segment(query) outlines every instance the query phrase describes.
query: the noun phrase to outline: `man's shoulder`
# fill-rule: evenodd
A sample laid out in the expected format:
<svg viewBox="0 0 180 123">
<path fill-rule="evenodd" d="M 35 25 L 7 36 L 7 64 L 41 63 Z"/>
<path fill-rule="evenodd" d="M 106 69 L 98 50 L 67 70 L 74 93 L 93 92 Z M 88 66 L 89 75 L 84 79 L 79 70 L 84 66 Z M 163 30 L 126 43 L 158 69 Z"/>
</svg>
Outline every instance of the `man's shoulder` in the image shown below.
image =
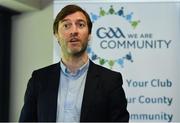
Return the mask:
<svg viewBox="0 0 180 123">
<path fill-rule="evenodd" d="M 114 75 L 121 74 L 120 72 L 114 71 L 110 69 L 103 66 L 101 66 L 95 63 L 93 63 L 93 65 L 97 71 L 99 71 L 101 73 L 105 73 L 110 75 Z"/>
<path fill-rule="evenodd" d="M 100 80 L 104 83 L 103 84 L 107 85 L 104 87 L 107 87 L 107 89 L 112 89 L 118 85 L 118 86 L 123 83 L 122 74 L 120 72 L 114 71 L 108 68 L 95 64 L 94 64 L 92 68 L 90 68 L 94 70 L 93 71 L 92 73 L 97 75 L 102 79 Z"/>
<path fill-rule="evenodd" d="M 55 63 L 41 68 L 34 70 L 33 74 L 34 73 L 44 73 L 53 72 L 58 70 L 60 66 L 60 65 L 59 61 L 58 63 Z"/>
</svg>

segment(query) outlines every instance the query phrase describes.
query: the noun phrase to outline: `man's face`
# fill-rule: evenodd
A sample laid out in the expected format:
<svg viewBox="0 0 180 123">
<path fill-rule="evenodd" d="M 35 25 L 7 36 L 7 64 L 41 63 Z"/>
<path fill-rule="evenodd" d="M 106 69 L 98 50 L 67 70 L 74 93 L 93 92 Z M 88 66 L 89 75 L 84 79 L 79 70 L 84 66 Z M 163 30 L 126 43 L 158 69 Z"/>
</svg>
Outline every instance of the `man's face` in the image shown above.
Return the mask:
<svg viewBox="0 0 180 123">
<path fill-rule="evenodd" d="M 88 32 L 88 28 L 87 21 L 85 15 L 81 12 L 76 12 L 69 15 L 67 15 L 64 19 L 59 22 L 58 31 L 55 35 L 58 40 L 59 43 L 61 47 L 63 53 L 65 53 L 67 55 L 75 55 L 83 53 L 85 51 L 88 44 L 88 41 L 90 36 Z"/>
</svg>

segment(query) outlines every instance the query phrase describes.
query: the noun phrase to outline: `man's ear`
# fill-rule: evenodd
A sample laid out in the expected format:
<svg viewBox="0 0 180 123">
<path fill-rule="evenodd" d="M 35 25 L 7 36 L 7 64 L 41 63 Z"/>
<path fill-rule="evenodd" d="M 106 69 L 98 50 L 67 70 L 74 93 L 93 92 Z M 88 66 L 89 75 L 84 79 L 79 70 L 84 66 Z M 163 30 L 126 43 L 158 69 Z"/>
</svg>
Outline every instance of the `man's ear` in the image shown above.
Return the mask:
<svg viewBox="0 0 180 123">
<path fill-rule="evenodd" d="M 60 45 L 59 40 L 58 41 L 59 37 L 57 33 L 54 34 L 54 35 L 56 38 L 59 45 Z"/>
<path fill-rule="evenodd" d="M 57 40 L 58 38 L 58 36 L 57 31 L 54 35 L 56 38 Z"/>
<path fill-rule="evenodd" d="M 91 34 L 89 34 L 88 39 L 89 42 L 91 39 Z"/>
</svg>

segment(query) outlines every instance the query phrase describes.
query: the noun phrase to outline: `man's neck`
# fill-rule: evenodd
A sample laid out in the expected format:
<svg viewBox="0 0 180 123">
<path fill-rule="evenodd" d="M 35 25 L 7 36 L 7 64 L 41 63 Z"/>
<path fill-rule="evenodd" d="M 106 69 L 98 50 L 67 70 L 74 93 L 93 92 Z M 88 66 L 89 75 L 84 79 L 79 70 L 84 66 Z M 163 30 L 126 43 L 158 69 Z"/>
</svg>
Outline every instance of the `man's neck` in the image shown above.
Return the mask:
<svg viewBox="0 0 180 123">
<path fill-rule="evenodd" d="M 87 53 L 86 53 L 82 54 L 83 55 L 76 57 L 78 56 L 70 56 L 66 57 L 62 55 L 61 59 L 62 57 L 62 61 L 69 70 L 73 73 L 77 71 L 77 69 L 78 69 L 86 63 L 87 63 L 88 59 L 88 57 Z"/>
</svg>

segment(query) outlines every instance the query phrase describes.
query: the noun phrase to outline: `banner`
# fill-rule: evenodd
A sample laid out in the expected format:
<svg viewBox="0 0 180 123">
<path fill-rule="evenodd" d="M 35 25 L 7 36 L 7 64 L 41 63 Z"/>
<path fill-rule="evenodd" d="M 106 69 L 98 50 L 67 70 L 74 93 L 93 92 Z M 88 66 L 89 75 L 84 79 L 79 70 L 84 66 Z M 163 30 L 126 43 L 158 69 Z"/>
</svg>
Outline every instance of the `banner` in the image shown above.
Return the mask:
<svg viewBox="0 0 180 123">
<path fill-rule="evenodd" d="M 124 82 L 123 87 L 124 87 L 128 102 L 128 110 L 130 113 L 130 121 L 136 122 L 141 121 L 177 122 L 180 121 L 180 105 L 180 96 L 178 96 L 178 90 L 180 87 L 180 59 L 179 55 L 180 47 L 180 2 L 153 2 L 149 3 L 145 2 L 102 2 L 104 1 L 95 2 L 91 1 L 87 2 L 79 1 L 72 4 L 77 4 L 87 11 L 89 14 L 93 23 L 92 38 L 89 44 L 87 51 L 91 60 L 96 63 L 112 70 L 117 71 L 122 73 Z M 68 2 L 54 1 L 54 17 L 56 16 L 60 9 L 70 3 Z M 59 47 L 55 38 L 54 41 L 54 62 L 59 61 Z"/>
</svg>

